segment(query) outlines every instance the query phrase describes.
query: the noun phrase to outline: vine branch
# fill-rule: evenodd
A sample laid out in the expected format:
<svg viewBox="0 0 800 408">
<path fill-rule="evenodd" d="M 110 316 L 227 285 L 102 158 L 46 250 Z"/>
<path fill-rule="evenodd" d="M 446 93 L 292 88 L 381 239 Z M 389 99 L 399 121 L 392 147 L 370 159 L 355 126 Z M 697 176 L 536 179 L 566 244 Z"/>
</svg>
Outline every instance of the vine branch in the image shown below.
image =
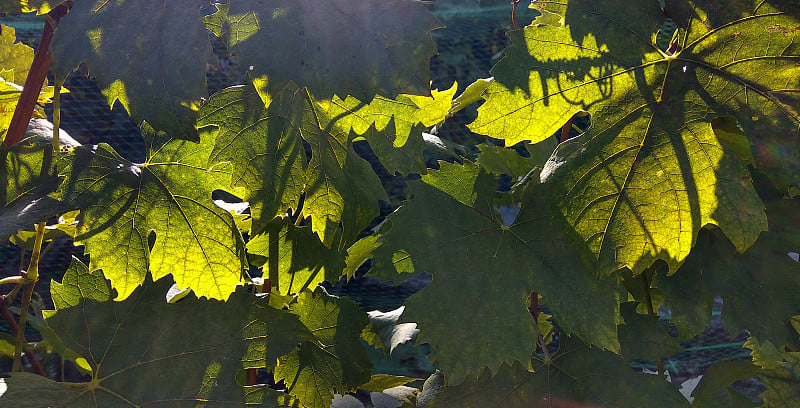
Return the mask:
<svg viewBox="0 0 800 408">
<path fill-rule="evenodd" d="M 516 14 L 517 8 L 521 0 L 512 0 L 512 9 L 511 18 L 514 29 L 520 29 L 520 27 L 517 20 Z"/>
<path fill-rule="evenodd" d="M 52 57 L 49 51 L 49 47 L 52 40 L 56 24 L 69 10 L 68 2 L 58 6 L 46 14 L 47 22 L 36 50 L 33 61 L 11 120 L 4 143 L 8 147 L 20 141 L 23 137 L 26 131 L 31 117 L 50 68 L 52 61 Z"/>
</svg>

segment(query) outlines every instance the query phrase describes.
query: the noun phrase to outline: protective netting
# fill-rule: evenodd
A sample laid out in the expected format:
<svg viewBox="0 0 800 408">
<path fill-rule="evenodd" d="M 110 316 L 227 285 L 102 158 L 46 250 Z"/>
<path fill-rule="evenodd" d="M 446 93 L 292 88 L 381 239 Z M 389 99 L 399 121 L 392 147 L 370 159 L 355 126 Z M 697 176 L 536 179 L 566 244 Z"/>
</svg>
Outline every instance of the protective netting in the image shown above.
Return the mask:
<svg viewBox="0 0 800 408">
<path fill-rule="evenodd" d="M 511 29 L 510 6 L 505 2 L 462 2 L 438 3 L 431 8 L 447 28 L 433 32 L 440 53 L 431 60 L 432 87 L 446 90 L 457 80 L 459 92 L 473 81 L 491 76 L 490 68 L 502 55 L 502 50 L 510 42 L 504 33 Z M 94 81 L 74 72 L 63 85 L 71 91 L 61 97 L 61 127 L 83 144 L 109 143 L 122 155 L 131 161 L 142 162 L 147 152 L 136 124 L 130 119 L 122 105 L 110 108 Z M 661 360 L 673 382 L 681 382 L 702 374 L 710 365 L 720 361 L 749 358 L 748 350 L 741 347 L 747 337 L 745 333 L 732 336 L 717 315 L 713 325 L 702 334 L 684 343 L 685 351 Z M 374 278 L 362 276 L 348 282 L 343 281 L 327 287 L 333 294 L 350 296 L 365 310 L 390 310 L 400 306 L 405 299 L 429 282 L 429 277 L 418 278 L 398 286 L 384 283 Z M 62 239 L 53 243 L 42 259 L 42 278 L 37 288 L 41 307 L 53 307 L 48 293 L 50 279 L 59 280 L 73 255 L 88 260 L 82 254 L 83 247 L 76 247 Z M 216 67 L 210 67 L 206 74 L 210 93 L 231 85 L 244 83 L 245 78 L 235 59 L 221 42 L 212 36 L 213 47 L 219 61 Z M 483 136 L 472 133 L 466 127 L 477 115 L 476 107 L 461 111 L 437 129 L 437 136 L 464 145 L 473 146 L 479 143 L 497 143 Z M 0 17 L 0 22 L 17 28 L 17 39 L 35 47 L 43 22 L 33 15 Z M 391 212 L 404 197 L 404 182 L 384 171 L 378 173 L 393 200 L 382 204 L 382 215 Z M 0 277 L 16 274 L 20 264 L 20 249 L 0 245 Z M 737 388 L 753 399 L 762 391 L 760 385 L 752 381 L 738 384 Z M 517 20 L 524 25 L 533 19 L 535 12 L 520 6 Z M 656 363 L 652 361 L 636 360 L 633 369 L 655 371 Z M 38 340 L 38 332 L 29 328 L 27 335 L 29 340 Z M 369 150 L 362 147 L 358 153 L 369 157 Z M 6 324 L 0 320 L 0 331 L 8 331 Z M 371 160 L 378 171 L 381 167 L 372 156 Z M 51 116 L 53 107 L 49 106 L 45 109 Z"/>
</svg>

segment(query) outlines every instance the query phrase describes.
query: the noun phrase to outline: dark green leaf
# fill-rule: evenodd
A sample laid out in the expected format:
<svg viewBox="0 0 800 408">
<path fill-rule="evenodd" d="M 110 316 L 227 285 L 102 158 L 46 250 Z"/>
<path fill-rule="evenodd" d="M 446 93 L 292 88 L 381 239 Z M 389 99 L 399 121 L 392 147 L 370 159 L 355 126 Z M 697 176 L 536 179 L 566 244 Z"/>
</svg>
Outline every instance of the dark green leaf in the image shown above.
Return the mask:
<svg viewBox="0 0 800 408">
<path fill-rule="evenodd" d="M 425 8 L 421 2 L 400 0 L 337 0 L 310 3 L 287 0 L 262 0 L 254 1 L 232 0 L 226 5 L 218 5 L 219 11 L 205 20 L 211 32 L 223 35 L 244 66 L 249 66 L 256 76 L 267 75 L 271 84 L 292 81 L 302 87 L 308 87 L 317 96 L 326 100 L 335 94 L 352 95 L 361 100 L 371 100 L 374 95 L 379 94 L 392 97 L 401 93 L 429 94 L 429 60 L 436 52 L 436 46 L 429 32 L 443 26 Z"/>
<path fill-rule="evenodd" d="M 179 139 L 198 140 L 195 128 L 197 113 L 192 105 L 208 94 L 205 79 L 207 63 L 213 62 L 212 49 L 200 13 L 200 6 L 205 2 L 198 0 L 164 2 L 155 0 L 109 2 L 98 0 L 76 1 L 70 11 L 59 23 L 50 49 L 53 55 L 53 68 L 57 81 L 63 81 L 69 73 L 85 61 L 91 74 L 95 76 L 110 105 L 118 100 L 136 121 L 146 120 L 156 129 L 165 131 Z"/>
</svg>

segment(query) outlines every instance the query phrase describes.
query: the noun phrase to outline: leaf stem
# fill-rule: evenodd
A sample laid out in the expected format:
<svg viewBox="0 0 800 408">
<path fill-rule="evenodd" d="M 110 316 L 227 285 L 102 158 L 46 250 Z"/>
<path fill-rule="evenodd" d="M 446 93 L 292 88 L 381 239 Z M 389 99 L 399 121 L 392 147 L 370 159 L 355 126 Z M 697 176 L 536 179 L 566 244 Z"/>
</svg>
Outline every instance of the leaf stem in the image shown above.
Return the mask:
<svg viewBox="0 0 800 408">
<path fill-rule="evenodd" d="M 56 23 L 67 13 L 69 7 L 66 2 L 51 10 L 47 15 L 47 21 L 38 46 L 35 52 L 33 61 L 12 117 L 4 142 L 8 148 L 22 139 L 26 131 L 35 106 L 37 102 L 52 62 L 52 57 L 48 50 L 53 37 Z"/>
<path fill-rule="evenodd" d="M 512 9 L 511 18 L 514 29 L 520 29 L 520 27 L 517 20 L 516 14 L 517 8 L 521 0 L 513 0 L 512 3 Z"/>
<path fill-rule="evenodd" d="M 52 139 L 53 147 L 53 155 L 54 161 L 58 161 L 60 152 L 60 103 L 61 83 L 57 81 L 54 86 L 53 107 L 53 135 Z"/>
<path fill-rule="evenodd" d="M 17 326 L 16 340 L 12 371 L 22 371 L 21 357 L 22 353 L 22 346 L 26 341 L 24 336 L 28 313 L 31 299 L 35 285 L 38 280 L 38 268 L 41 248 L 45 230 L 46 222 L 39 222 L 36 227 L 36 235 L 35 242 L 28 270 L 24 275 L 27 281 L 24 286 L 19 315 L 19 322 Z"/>
</svg>

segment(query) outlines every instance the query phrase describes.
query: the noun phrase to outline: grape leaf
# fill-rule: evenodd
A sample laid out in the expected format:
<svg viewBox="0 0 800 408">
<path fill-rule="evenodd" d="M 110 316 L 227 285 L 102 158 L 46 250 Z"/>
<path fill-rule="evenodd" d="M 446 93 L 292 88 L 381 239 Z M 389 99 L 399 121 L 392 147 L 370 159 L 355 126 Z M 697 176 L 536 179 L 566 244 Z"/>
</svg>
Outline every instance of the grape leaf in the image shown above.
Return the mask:
<svg viewBox="0 0 800 408">
<path fill-rule="evenodd" d="M 658 317 L 636 313 L 636 303 L 628 302 L 621 305 L 621 314 L 626 323 L 618 327 L 619 338 L 622 345 L 622 356 L 628 359 L 638 359 L 655 360 L 684 351 L 677 339 L 669 335 L 668 328 L 657 323 Z"/>
<path fill-rule="evenodd" d="M 218 12 L 206 18 L 206 26 L 214 33 L 226 39 L 229 46 L 238 56 L 242 66 L 250 67 L 255 76 L 268 75 L 271 85 L 291 81 L 303 87 L 308 87 L 313 94 L 324 100 L 336 94 L 352 95 L 361 100 L 370 100 L 377 94 L 392 96 L 404 93 L 429 95 L 429 60 L 436 52 L 436 46 L 429 32 L 443 26 L 425 8 L 421 2 L 401 0 L 337 0 L 309 3 L 286 0 L 270 0 L 248 1 L 233 0 L 226 5 L 217 4 Z"/>
<path fill-rule="evenodd" d="M 604 276 L 626 266 L 637 275 L 658 259 L 665 260 L 673 273 L 690 252 L 700 228 L 710 223 L 720 227 L 740 252 L 749 247 L 767 226 L 763 206 L 740 159 L 715 136 L 711 120 L 724 114 L 738 119 L 756 147 L 764 134 L 784 135 L 779 145 L 788 156 L 781 163 L 799 163 L 797 92 L 800 86 L 797 63 L 798 38 L 769 31 L 774 24 L 797 27 L 797 20 L 786 13 L 771 13 L 768 1 L 760 9 L 738 3 L 723 7 L 755 15 L 714 27 L 703 36 L 696 33 L 696 24 L 682 26 L 676 51 L 660 50 L 653 42 L 653 32 L 665 18 L 655 1 L 632 7 L 625 1 L 570 0 L 566 8 L 566 26 L 534 25 L 510 33 L 512 44 L 493 71 L 495 80 L 485 94 L 487 100 L 470 129 L 504 139 L 508 145 L 521 140 L 540 141 L 550 136 L 578 111 L 585 110 L 592 114 L 592 126 L 582 135 L 559 145 L 540 176 L 552 189 L 555 205 L 596 258 L 595 272 Z M 800 171 L 792 165 L 770 174 L 787 182 L 800 182 Z M 759 167 L 767 159 L 756 150 Z M 693 3 L 700 14 L 705 4 Z M 619 10 L 626 10 L 624 21 L 619 19 Z"/>
<path fill-rule="evenodd" d="M 283 380 L 287 387 L 289 394 L 297 398 L 305 406 L 312 408 L 328 408 L 333 400 L 334 393 L 343 393 L 355 390 L 359 385 L 369 382 L 371 373 L 371 363 L 359 340 L 360 333 L 367 323 L 367 317 L 351 300 L 329 296 L 322 287 L 317 287 L 312 294 L 308 289 L 299 295 L 297 302 L 290 309 L 315 336 L 314 340 L 302 342 L 296 350 L 280 358 L 274 373 L 277 381 Z"/>
<path fill-rule="evenodd" d="M 70 11 L 59 23 L 50 48 L 53 58 L 53 70 L 57 81 L 61 82 L 84 60 L 111 105 L 118 100 L 136 121 L 147 120 L 153 127 L 185 140 L 198 140 L 195 125 L 197 113 L 191 106 L 209 93 L 206 88 L 206 65 L 215 61 L 199 8 L 205 2 L 198 0 L 165 2 L 157 0 L 111 2 L 110 1 L 76 1 Z"/>
<path fill-rule="evenodd" d="M 101 302 L 111 300 L 111 288 L 100 270 L 95 270 L 90 272 L 87 266 L 77 258 L 73 256 L 69 266 L 62 279 L 61 283 L 53 281 L 50 286 L 51 296 L 56 310 L 66 309 L 70 307 L 77 306 L 82 300 L 89 299 Z"/>
<path fill-rule="evenodd" d="M 66 177 L 60 189 L 64 200 L 81 208 L 77 240 L 84 242 L 87 252 L 91 254 L 90 271 L 101 269 L 117 291 L 119 299 L 124 299 L 143 281 L 149 269 L 155 280 L 171 273 L 180 289 L 190 287 L 199 296 L 225 300 L 241 282 L 243 270 L 245 266 L 243 240 L 230 213 L 214 205 L 211 196 L 214 189 L 228 187 L 230 174 L 226 165 L 207 165 L 213 142 L 207 139 L 199 144 L 169 138 L 163 132 L 157 133 L 146 124 L 141 128 L 150 149 L 145 163 L 132 163 L 119 156 L 110 146 L 103 144 L 75 149 L 70 164 L 60 171 Z M 154 244 L 149 242 L 151 232 L 155 234 Z"/>
<path fill-rule="evenodd" d="M 13 75 L 10 79 L 4 75 L 4 79 L 11 81 L 18 84 L 24 84 L 33 59 L 34 51 L 32 48 L 22 43 L 15 43 L 16 39 L 16 32 L 14 28 L 2 25 L 0 32 L 0 66 L 4 70 L 13 70 Z"/>
<path fill-rule="evenodd" d="M 288 311 L 273 310 L 270 314 L 246 313 L 254 303 L 264 302 L 240 290 L 224 302 L 213 300 L 199 300 L 191 295 L 174 304 L 166 304 L 164 295 L 172 282 L 167 278 L 154 283 L 149 281 L 122 302 L 100 302 L 84 299 L 77 306 L 60 310 L 45 320 L 63 341 L 66 346 L 87 358 L 93 370 L 91 382 L 72 384 L 45 382 L 42 389 L 54 392 L 32 392 L 0 395 L 0 404 L 7 406 L 51 406 L 68 407 L 99 406 L 145 406 L 150 405 L 181 406 L 205 403 L 237 405 L 245 402 L 245 389 L 235 381 L 235 373 L 242 368 L 242 359 L 248 360 L 248 347 L 260 343 L 261 347 L 249 348 L 290 350 L 309 333 Z M 269 329 L 278 324 L 286 333 L 281 337 L 273 336 Z M 245 327 L 262 327 L 258 334 L 243 336 Z M 12 374 L 10 386 L 16 387 L 15 381 L 25 378 Z"/>
<path fill-rule="evenodd" d="M 322 281 L 336 282 L 341 275 L 345 265 L 344 254 L 328 248 L 323 245 L 309 227 L 300 227 L 294 226 L 290 218 L 276 218 L 265 227 L 260 234 L 253 236 L 247 244 L 247 249 L 251 263 L 264 268 L 264 275 L 270 277 L 273 293 L 277 292 L 285 295 L 299 293 L 308 288 L 313 289 Z"/>
<path fill-rule="evenodd" d="M 769 341 L 762 342 L 756 337 L 752 337 L 745 343 L 744 347 L 752 350 L 753 365 L 758 366 L 757 372 L 758 378 L 768 387 L 760 396 L 764 401 L 763 407 L 770 408 L 778 408 L 796 406 L 800 403 L 800 352 L 792 351 L 785 349 L 779 350 Z"/>
<path fill-rule="evenodd" d="M 731 389 L 730 385 L 739 380 L 753 378 L 755 374 L 755 367 L 750 360 L 737 360 L 735 361 L 722 361 L 714 364 L 704 371 L 702 379 L 692 393 L 693 401 L 693 407 L 698 408 L 750 408 L 755 405 L 749 398 Z"/>
<path fill-rule="evenodd" d="M 335 95 L 331 101 L 327 112 L 331 118 L 336 118 L 337 125 L 346 130 L 351 130 L 368 141 L 372 149 L 383 165 L 392 173 L 399 172 L 406 175 L 411 172 L 424 173 L 426 169 L 422 154 L 425 144 L 421 134 L 424 130 L 424 126 L 432 126 L 444 120 L 452 104 L 452 98 L 458 86 L 455 84 L 447 91 L 431 90 L 431 97 L 401 94 L 395 100 L 376 95 L 369 104 L 363 103 L 353 96 L 348 96 L 343 100 Z"/>
<path fill-rule="evenodd" d="M 598 280 L 583 267 L 579 257 L 545 215 L 538 214 L 535 186 L 530 186 L 530 193 L 521 204 L 521 212 L 513 224 L 506 228 L 491 206 L 495 191 L 494 179 L 474 164 L 460 165 L 440 162 L 440 170 L 430 172 L 419 181 L 408 183 L 414 198 L 387 219 L 388 227 L 381 239 L 382 245 L 374 251 L 375 261 L 372 273 L 388 280 L 402 278 L 413 262 L 413 270 L 432 273 L 432 283 L 408 299 L 403 320 L 417 323 L 420 330 L 418 342 L 431 342 L 432 356 L 451 379 L 458 380 L 471 371 L 475 374 L 484 364 L 495 370 L 502 361 L 527 361 L 535 349 L 538 332 L 529 312 L 527 300 L 533 290 L 541 294 L 561 328 L 597 345 L 619 352 L 616 328 L 619 304 L 616 279 Z M 406 271 L 394 271 L 397 264 Z"/>
<path fill-rule="evenodd" d="M 517 408 L 539 408 L 563 406 L 635 408 L 644 407 L 690 407 L 689 402 L 678 392 L 678 388 L 662 378 L 634 372 L 624 360 L 613 354 L 590 348 L 571 339 L 564 338 L 558 352 L 550 360 L 534 362 L 534 373 L 530 371 L 519 362 L 500 364 L 494 375 L 486 367 L 476 375 L 472 375 L 460 384 L 445 388 L 432 402 L 430 407 L 470 408 L 499 406 Z"/>
<path fill-rule="evenodd" d="M 22 12 L 26 13 L 35 11 L 39 14 L 44 14 L 48 12 L 53 8 L 66 1 L 64 0 L 56 0 L 52 1 L 46 0 L 2 0 L 0 3 L 0 11 L 7 13 L 18 13 Z"/>
<path fill-rule="evenodd" d="M 219 134 L 210 162 L 232 161 L 234 168 L 234 185 L 246 188 L 249 193 L 243 198 L 250 202 L 253 214 L 253 230 L 257 232 L 277 215 L 283 215 L 290 208 L 298 209 L 300 196 L 304 197 L 302 215 L 312 217 L 312 228 L 326 246 L 331 247 L 342 223 L 341 247 L 345 248 L 355 241 L 358 235 L 379 212 L 378 201 L 385 198 L 385 193 L 377 177 L 367 162 L 355 153 L 349 139 L 349 130 L 342 130 L 305 89 L 286 89 L 273 97 L 267 109 L 253 86 L 230 88 L 214 95 L 201 109 L 199 125 Z M 307 161 L 303 141 L 310 145 L 311 159 Z"/>
<path fill-rule="evenodd" d="M 794 199 L 769 204 L 770 231 L 762 233 L 754 245 L 742 254 L 738 254 L 729 242 L 716 231 L 710 231 L 702 234 L 695 249 L 679 272 L 669 277 L 657 277 L 655 285 L 663 290 L 672 314 L 671 319 L 677 326 L 680 337 L 689 338 L 710 324 L 714 296 L 723 297 L 726 327 L 734 334 L 747 329 L 755 336 L 780 344 L 793 342 L 797 336 L 788 324 L 790 317 L 800 311 L 800 298 L 793 295 L 800 291 L 800 265 L 786 254 L 800 247 L 800 236 L 798 232 L 800 208 L 800 200 Z M 764 299 L 780 299 L 780 301 L 764 303 Z"/>
</svg>

